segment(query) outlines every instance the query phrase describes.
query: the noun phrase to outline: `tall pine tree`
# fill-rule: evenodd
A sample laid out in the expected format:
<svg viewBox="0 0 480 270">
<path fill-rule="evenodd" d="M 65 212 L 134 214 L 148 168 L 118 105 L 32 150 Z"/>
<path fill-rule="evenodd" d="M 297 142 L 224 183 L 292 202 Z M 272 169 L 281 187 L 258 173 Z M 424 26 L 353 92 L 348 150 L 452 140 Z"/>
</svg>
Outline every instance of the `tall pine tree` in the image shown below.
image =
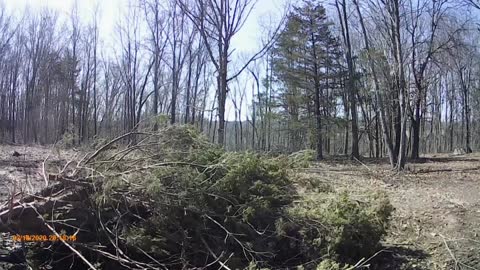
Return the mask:
<svg viewBox="0 0 480 270">
<path fill-rule="evenodd" d="M 313 1 L 304 1 L 302 6 L 294 7 L 292 11 L 288 16 L 285 28 L 280 35 L 274 49 L 273 68 L 276 79 L 282 86 L 282 103 L 288 118 L 290 136 L 289 139 L 293 152 L 301 147 L 302 138 L 301 133 L 306 129 L 301 120 L 314 115 L 314 138 L 318 161 L 323 158 L 322 143 L 322 114 L 324 81 L 327 77 L 327 70 L 335 70 L 334 64 L 340 57 L 338 43 L 330 31 L 331 24 L 328 20 L 323 6 Z"/>
</svg>

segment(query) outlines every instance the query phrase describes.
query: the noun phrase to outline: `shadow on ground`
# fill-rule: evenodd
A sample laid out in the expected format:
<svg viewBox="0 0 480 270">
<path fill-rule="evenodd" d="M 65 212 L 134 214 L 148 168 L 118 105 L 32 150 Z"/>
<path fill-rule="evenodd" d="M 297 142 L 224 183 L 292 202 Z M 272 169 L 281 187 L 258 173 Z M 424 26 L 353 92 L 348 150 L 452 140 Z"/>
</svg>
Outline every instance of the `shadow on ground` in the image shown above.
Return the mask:
<svg viewBox="0 0 480 270">
<path fill-rule="evenodd" d="M 420 163 L 418 164 L 425 163 L 441 163 L 460 162 L 478 162 L 478 159 L 465 157 L 455 156 L 451 156 L 453 157 L 437 157 L 421 158 L 413 160 L 409 160 L 409 162 L 414 163 Z"/>
<path fill-rule="evenodd" d="M 411 249 L 406 247 L 400 246 L 392 246 L 385 249 L 374 258 L 372 260 L 370 269 L 375 270 L 425 270 L 429 269 L 427 265 L 425 265 L 425 259 L 430 256 L 422 250 L 416 249 Z"/>
<path fill-rule="evenodd" d="M 361 157 L 359 161 L 355 159 L 350 156 L 340 155 L 336 156 L 328 156 L 320 162 L 330 165 L 339 165 L 337 164 L 345 165 L 362 165 L 362 163 L 367 164 L 377 164 L 375 165 L 390 164 L 389 159 L 386 157 L 381 158 L 369 157 Z M 471 158 L 467 156 L 449 156 L 437 157 L 434 156 L 430 157 L 422 157 L 417 159 L 413 159 L 407 158 L 407 163 L 419 164 L 428 163 L 439 163 L 462 162 L 478 162 L 478 158 Z"/>
</svg>

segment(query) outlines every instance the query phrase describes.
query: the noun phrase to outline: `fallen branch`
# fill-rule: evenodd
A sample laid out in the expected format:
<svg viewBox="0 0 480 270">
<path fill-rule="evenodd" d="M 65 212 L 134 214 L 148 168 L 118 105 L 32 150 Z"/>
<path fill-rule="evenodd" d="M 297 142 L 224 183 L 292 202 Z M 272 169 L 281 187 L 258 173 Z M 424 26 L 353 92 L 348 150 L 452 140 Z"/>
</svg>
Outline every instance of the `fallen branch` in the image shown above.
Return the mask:
<svg viewBox="0 0 480 270">
<path fill-rule="evenodd" d="M 100 154 L 102 152 L 115 143 L 129 136 L 136 135 L 152 135 L 147 133 L 141 132 L 130 132 L 125 134 L 124 134 L 115 138 L 94 152 L 94 154 L 87 159 L 86 158 L 85 164 L 87 164 Z"/>
<path fill-rule="evenodd" d="M 358 162 L 370 171 L 372 171 L 369 167 L 358 159 L 356 157 L 352 156 L 352 158 Z"/>
<path fill-rule="evenodd" d="M 221 257 L 216 255 L 211 249 L 208 245 L 207 243 L 203 237 L 201 237 L 201 240 L 209 252 L 221 266 L 222 267 L 228 270 L 231 270 L 225 263 L 220 260 Z"/>
<path fill-rule="evenodd" d="M 45 187 L 48 187 L 49 181 L 48 174 L 47 176 L 46 169 L 46 163 L 47 161 L 50 156 L 50 153 L 44 160 L 42 163 L 42 175 L 45 182 Z"/>
<path fill-rule="evenodd" d="M 45 225 L 50 231 L 56 235 L 59 240 L 73 252 L 83 261 L 88 265 L 90 269 L 95 270 L 96 270 L 95 266 L 88 261 L 79 251 L 74 248 L 60 236 L 60 235 L 52 226 L 47 223 L 43 217 L 38 211 L 33 204 L 30 204 L 30 206 L 37 214 L 39 218 L 43 221 Z"/>
<path fill-rule="evenodd" d="M 448 252 L 455 264 L 455 270 L 459 269 L 458 268 L 458 265 L 459 263 L 451 249 L 449 247 L 447 243 L 446 238 L 442 235 L 440 233 L 440 236 L 442 239 L 446 249 L 447 249 Z"/>
</svg>

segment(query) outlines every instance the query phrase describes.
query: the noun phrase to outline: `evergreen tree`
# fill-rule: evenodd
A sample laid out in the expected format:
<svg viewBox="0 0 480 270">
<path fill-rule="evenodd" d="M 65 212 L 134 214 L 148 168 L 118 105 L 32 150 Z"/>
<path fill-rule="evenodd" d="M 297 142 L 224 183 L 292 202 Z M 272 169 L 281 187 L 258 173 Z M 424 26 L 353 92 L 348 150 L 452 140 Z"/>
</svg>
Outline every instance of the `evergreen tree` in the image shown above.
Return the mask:
<svg viewBox="0 0 480 270">
<path fill-rule="evenodd" d="M 328 20 L 323 6 L 313 1 L 304 1 L 302 6 L 294 7 L 288 16 L 285 28 L 280 35 L 274 49 L 273 69 L 277 80 L 282 86 L 282 104 L 288 118 L 291 150 L 296 151 L 302 147 L 301 143 L 305 137 L 306 126 L 302 119 L 314 119 L 314 140 L 317 153 L 317 160 L 323 159 L 322 143 L 322 107 L 326 104 L 324 97 L 325 79 L 339 69 L 339 46 L 337 41 L 330 30 L 331 24 Z M 306 120 L 307 128 L 309 123 Z"/>
</svg>

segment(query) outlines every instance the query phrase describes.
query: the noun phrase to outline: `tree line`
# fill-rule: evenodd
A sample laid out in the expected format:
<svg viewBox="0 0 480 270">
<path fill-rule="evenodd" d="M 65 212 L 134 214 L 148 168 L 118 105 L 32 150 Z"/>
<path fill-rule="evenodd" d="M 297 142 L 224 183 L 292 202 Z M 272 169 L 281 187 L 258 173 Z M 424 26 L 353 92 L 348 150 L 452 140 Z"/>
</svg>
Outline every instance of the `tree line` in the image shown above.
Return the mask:
<svg viewBox="0 0 480 270">
<path fill-rule="evenodd" d="M 52 144 L 70 135 L 73 145 L 146 127 L 156 130 L 162 126 L 181 123 L 194 125 L 211 139 L 231 150 L 253 150 L 273 152 L 289 152 L 315 148 L 319 161 L 326 155 L 346 154 L 354 158 L 388 156 L 392 167 L 403 170 L 407 158 L 418 159 L 421 153 L 448 152 L 461 147 L 468 153 L 478 148 L 480 91 L 479 31 L 474 16 L 480 4 L 474 0 L 338 0 L 321 1 L 307 0 L 286 6 L 283 15 L 278 21 L 262 28 L 264 34 L 257 51 L 243 56 L 233 42 L 241 30 L 258 4 L 256 0 L 167 0 L 129 1 L 113 32 L 101 37 L 99 29 L 100 8 L 96 7 L 88 19 L 82 17 L 74 4 L 67 19 L 52 10 L 25 10 L 24 14 L 9 13 L 4 7 L 0 9 L 0 135 L 1 142 Z M 114 40 L 112 46 L 107 45 L 107 40 Z"/>
</svg>

